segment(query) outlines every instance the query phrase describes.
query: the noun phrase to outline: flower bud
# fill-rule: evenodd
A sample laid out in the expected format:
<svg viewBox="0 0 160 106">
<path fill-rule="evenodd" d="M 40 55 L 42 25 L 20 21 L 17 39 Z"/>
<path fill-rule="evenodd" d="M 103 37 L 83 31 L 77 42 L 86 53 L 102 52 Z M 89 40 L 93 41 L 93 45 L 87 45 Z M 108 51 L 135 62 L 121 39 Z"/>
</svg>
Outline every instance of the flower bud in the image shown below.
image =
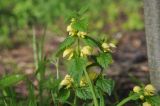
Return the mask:
<svg viewBox="0 0 160 106">
<path fill-rule="evenodd" d="M 142 95 L 140 95 L 140 99 L 143 100 L 144 98 L 144 96 Z"/>
<path fill-rule="evenodd" d="M 133 89 L 133 92 L 138 93 L 140 92 L 141 88 L 139 86 L 135 86 Z"/>
</svg>

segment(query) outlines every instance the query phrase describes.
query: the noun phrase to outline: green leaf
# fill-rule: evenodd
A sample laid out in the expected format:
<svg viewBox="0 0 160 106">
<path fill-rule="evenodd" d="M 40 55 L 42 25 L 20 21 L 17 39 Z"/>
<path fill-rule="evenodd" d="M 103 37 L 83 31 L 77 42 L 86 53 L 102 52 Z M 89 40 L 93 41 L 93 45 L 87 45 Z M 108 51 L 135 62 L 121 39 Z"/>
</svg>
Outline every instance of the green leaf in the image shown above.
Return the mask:
<svg viewBox="0 0 160 106">
<path fill-rule="evenodd" d="M 100 65 L 104 68 L 107 68 L 109 64 L 110 65 L 112 62 L 112 57 L 110 53 L 106 53 L 102 52 L 104 53 L 100 53 L 98 57 L 97 55 L 97 61 L 99 64 Z"/>
<path fill-rule="evenodd" d="M 85 31 L 86 33 L 88 25 L 88 20 L 86 19 L 82 19 L 80 20 L 79 20 L 74 23 L 73 22 L 73 26 L 72 24 L 73 28 L 79 31 Z"/>
<path fill-rule="evenodd" d="M 89 8 L 89 6 L 87 5 L 85 6 L 83 6 L 78 12 L 78 13 L 81 17 L 84 13 L 85 15 L 85 13 Z"/>
<path fill-rule="evenodd" d="M 34 87 L 32 83 L 30 82 L 29 81 L 28 86 L 29 93 L 28 104 L 30 106 L 37 106 L 36 102 L 36 98 L 34 92 Z"/>
<path fill-rule="evenodd" d="M 89 88 L 80 88 L 76 89 L 76 96 L 80 98 L 81 99 L 85 100 L 90 99 L 92 99 L 92 95 Z"/>
<path fill-rule="evenodd" d="M 107 94 L 111 95 L 111 93 L 114 87 L 114 81 L 109 79 L 107 79 L 100 77 L 96 82 L 96 86 L 102 90 L 102 91 L 107 93 Z"/>
<path fill-rule="evenodd" d="M 21 81 L 24 80 L 25 76 L 24 78 L 24 75 L 16 74 L 14 75 L 10 75 L 6 76 L 0 80 L 0 88 L 3 88 L 12 86 Z"/>
<path fill-rule="evenodd" d="M 67 48 L 71 46 L 75 41 L 76 38 L 71 36 L 68 37 L 60 44 L 56 53 L 57 58 L 61 53 L 62 52 Z"/>
<path fill-rule="evenodd" d="M 88 36 L 85 36 L 85 38 L 83 40 L 86 44 L 92 47 L 100 47 L 98 42 L 92 38 Z"/>
<path fill-rule="evenodd" d="M 157 96 L 151 96 L 147 98 L 147 101 L 153 105 L 154 106 L 159 106 L 160 104 L 160 96 L 156 95 Z"/>
<path fill-rule="evenodd" d="M 60 82 L 61 82 L 61 79 L 57 79 L 51 78 L 51 76 L 48 77 L 50 78 L 45 81 L 47 82 L 44 82 L 43 87 L 48 89 L 51 90 L 52 90 L 52 92 L 56 93 L 58 91 Z"/>
<path fill-rule="evenodd" d="M 86 68 L 87 60 L 86 58 L 76 56 L 76 57 L 70 60 L 68 65 L 68 69 L 69 73 L 73 78 L 74 80 L 79 82 L 80 79 L 82 75 L 85 68 Z"/>
<path fill-rule="evenodd" d="M 60 89 L 58 96 L 58 98 L 61 102 L 65 102 L 70 96 L 70 90 L 66 89 Z"/>
</svg>

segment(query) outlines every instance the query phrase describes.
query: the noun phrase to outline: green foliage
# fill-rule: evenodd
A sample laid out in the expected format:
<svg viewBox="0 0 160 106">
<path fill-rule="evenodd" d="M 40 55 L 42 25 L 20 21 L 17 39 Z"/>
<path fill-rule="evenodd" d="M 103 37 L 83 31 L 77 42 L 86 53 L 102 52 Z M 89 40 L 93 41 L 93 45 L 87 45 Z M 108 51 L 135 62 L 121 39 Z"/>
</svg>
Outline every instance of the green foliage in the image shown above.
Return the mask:
<svg viewBox="0 0 160 106">
<path fill-rule="evenodd" d="M 70 91 L 67 89 L 61 89 L 59 92 L 58 97 L 57 97 L 59 101 L 60 99 L 60 102 L 64 102 L 67 101 L 67 100 L 70 96 Z"/>
<path fill-rule="evenodd" d="M 12 86 L 21 81 L 24 80 L 25 76 L 24 78 L 24 75 L 16 74 L 14 75 L 10 75 L 6 76 L 0 80 L 0 88 L 3 88 Z"/>
<path fill-rule="evenodd" d="M 100 77 L 96 82 L 96 86 L 102 90 L 102 91 L 108 93 L 106 94 L 111 95 L 112 91 L 114 87 L 114 81 L 112 80 L 106 79 L 102 77 Z"/>
<path fill-rule="evenodd" d="M 88 25 L 88 20 L 86 19 L 83 19 L 79 20 L 76 22 L 72 24 L 74 25 L 72 25 L 74 29 L 81 31 L 87 31 Z"/>
<path fill-rule="evenodd" d="M 90 90 L 87 86 L 87 88 L 80 88 L 76 89 L 76 96 L 83 100 L 92 99 L 92 95 Z"/>
<path fill-rule="evenodd" d="M 83 1 L 79 0 L 75 0 L 71 2 L 64 0 L 58 1 L 60 0 L 24 0 L 18 1 L 20 0 L 14 0 L 10 1 L 4 0 L 6 1 L 0 1 L 0 16 L 1 14 L 0 21 L 0 44 L 9 46 L 10 48 L 12 44 L 10 39 L 14 35 L 15 35 L 19 37 L 23 36 L 17 35 L 17 31 L 21 30 L 26 29 L 30 30 L 32 28 L 29 26 L 39 26 L 46 27 L 50 30 L 54 28 L 59 26 L 59 22 L 60 23 L 64 24 L 61 19 L 67 19 L 71 17 L 79 18 L 81 16 L 88 10 L 87 13 L 88 20 L 91 20 L 90 29 L 90 30 L 94 30 L 95 32 L 101 34 L 106 32 L 99 29 L 103 29 L 106 25 L 110 26 L 112 30 L 111 29 L 108 33 L 116 32 L 122 29 L 127 30 L 140 30 L 144 27 L 141 14 L 141 9 L 143 5 L 143 2 L 139 0 L 135 0 L 131 1 L 125 0 L 92 0 Z M 74 28 L 80 30 L 86 30 L 86 24 L 85 24 L 87 20 L 82 20 L 80 21 L 74 25 Z M 79 9 L 78 16 L 75 11 L 78 11 Z M 57 32 L 61 30 L 62 29 L 56 29 Z M 122 24 L 117 26 L 117 23 L 121 23 Z M 108 16 L 106 17 L 104 19 L 104 16 Z M 100 30 L 101 32 L 97 31 Z M 123 18 L 125 19 L 120 19 Z"/>
<path fill-rule="evenodd" d="M 104 68 L 108 67 L 112 62 L 112 57 L 110 53 L 100 53 L 98 57 L 97 58 L 97 62 Z"/>
<path fill-rule="evenodd" d="M 76 56 L 76 57 L 70 60 L 68 67 L 69 74 L 76 80 L 74 81 L 80 81 L 81 76 L 82 78 L 83 72 L 85 69 L 87 62 L 88 61 L 84 58 Z"/>
<path fill-rule="evenodd" d="M 70 47 L 75 41 L 75 37 L 72 37 L 70 36 L 68 37 L 60 44 L 58 49 L 56 53 L 56 56 L 59 56 L 65 49 Z"/>
<path fill-rule="evenodd" d="M 159 95 L 155 95 L 157 96 L 154 96 L 147 98 L 147 101 L 153 105 L 151 106 L 159 106 L 160 102 L 160 96 Z"/>
<path fill-rule="evenodd" d="M 82 40 L 88 45 L 92 47 L 100 47 L 100 46 L 99 42 L 98 42 L 92 38 L 88 36 L 86 36 L 85 39 Z"/>
</svg>

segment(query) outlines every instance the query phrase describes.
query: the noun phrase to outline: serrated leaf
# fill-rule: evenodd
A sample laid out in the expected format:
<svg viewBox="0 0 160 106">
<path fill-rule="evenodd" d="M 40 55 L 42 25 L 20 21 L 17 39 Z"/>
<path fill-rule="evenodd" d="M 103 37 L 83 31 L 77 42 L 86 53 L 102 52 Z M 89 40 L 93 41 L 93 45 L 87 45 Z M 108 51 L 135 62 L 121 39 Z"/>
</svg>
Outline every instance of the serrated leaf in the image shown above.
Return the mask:
<svg viewBox="0 0 160 106">
<path fill-rule="evenodd" d="M 57 79 L 49 78 L 51 79 L 47 79 L 45 83 L 44 81 L 43 87 L 49 89 L 53 91 L 51 92 L 55 92 L 54 93 L 58 91 L 60 82 L 61 82 L 61 79 Z"/>
<path fill-rule="evenodd" d="M 114 87 L 114 81 L 109 79 L 107 79 L 100 77 L 102 78 L 99 78 L 96 82 L 96 86 L 102 90 L 102 91 L 107 93 L 107 94 L 111 95 L 111 93 Z"/>
<path fill-rule="evenodd" d="M 75 58 L 71 59 L 68 65 L 68 69 L 69 73 L 71 76 L 71 78 L 72 76 L 74 80 L 79 82 L 80 79 L 82 75 L 84 70 L 86 67 L 87 62 L 86 58 L 76 56 Z"/>
<path fill-rule="evenodd" d="M 76 90 L 76 96 L 80 98 L 81 99 L 85 100 L 90 99 L 92 99 L 92 95 L 89 89 L 90 88 L 79 88 L 77 89 Z"/>
<path fill-rule="evenodd" d="M 85 38 L 83 39 L 86 44 L 92 47 L 99 47 L 99 43 L 90 37 L 89 36 L 85 36 Z"/>
<path fill-rule="evenodd" d="M 25 78 L 24 75 L 16 74 L 14 75 L 10 75 L 6 76 L 0 80 L 0 88 L 3 88 L 12 86 L 23 80 Z"/>
<path fill-rule="evenodd" d="M 75 41 L 76 38 L 71 36 L 68 37 L 60 44 L 56 53 L 57 58 L 61 53 L 62 52 L 67 48 L 71 46 Z"/>
<path fill-rule="evenodd" d="M 160 96 L 156 95 L 155 96 L 151 96 L 147 98 L 147 101 L 153 105 L 154 106 L 159 106 L 160 104 Z"/>
<path fill-rule="evenodd" d="M 58 100 L 62 101 L 60 102 L 65 102 L 70 96 L 70 90 L 66 89 L 61 89 L 59 92 L 58 96 Z"/>
<path fill-rule="evenodd" d="M 100 65 L 104 68 L 107 68 L 109 64 L 110 65 L 112 62 L 112 57 L 110 53 L 100 53 L 98 57 L 97 55 L 97 61 L 99 64 Z"/>
<path fill-rule="evenodd" d="M 86 19 L 82 19 L 80 20 L 79 20 L 74 23 L 73 23 L 72 27 L 77 30 L 80 31 L 87 31 L 88 24 L 88 20 Z"/>
</svg>

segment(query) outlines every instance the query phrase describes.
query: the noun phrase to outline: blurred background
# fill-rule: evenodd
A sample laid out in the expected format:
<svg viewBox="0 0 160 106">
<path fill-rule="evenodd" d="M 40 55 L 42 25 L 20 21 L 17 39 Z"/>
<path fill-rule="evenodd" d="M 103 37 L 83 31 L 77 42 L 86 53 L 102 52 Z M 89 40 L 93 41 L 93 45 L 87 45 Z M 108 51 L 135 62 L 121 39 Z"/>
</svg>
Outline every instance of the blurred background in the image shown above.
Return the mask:
<svg viewBox="0 0 160 106">
<path fill-rule="evenodd" d="M 149 82 L 148 72 L 148 68 L 146 50 L 146 44 L 144 30 L 143 2 L 142 0 L 74 0 L 70 1 L 66 0 L 0 0 L 0 76 L 3 76 L 4 74 L 22 72 L 31 76 L 34 70 L 33 58 L 32 41 L 33 30 L 34 28 L 37 38 L 45 32 L 45 52 L 48 57 L 52 55 L 56 51 L 57 45 L 67 36 L 66 28 L 67 24 L 68 24 L 66 20 L 76 11 L 78 11 L 82 8 L 88 6 L 88 11 L 83 15 L 86 15 L 89 21 L 89 35 L 96 38 L 103 37 L 110 39 L 114 39 L 117 43 L 117 47 L 114 53 L 113 52 L 114 63 L 111 67 L 107 72 L 108 76 L 113 78 L 116 82 L 116 88 L 118 92 L 125 95 L 127 94 L 126 90 L 130 90 L 137 81 L 141 81 L 145 83 Z M 49 67 L 54 71 L 54 66 Z"/>
</svg>

